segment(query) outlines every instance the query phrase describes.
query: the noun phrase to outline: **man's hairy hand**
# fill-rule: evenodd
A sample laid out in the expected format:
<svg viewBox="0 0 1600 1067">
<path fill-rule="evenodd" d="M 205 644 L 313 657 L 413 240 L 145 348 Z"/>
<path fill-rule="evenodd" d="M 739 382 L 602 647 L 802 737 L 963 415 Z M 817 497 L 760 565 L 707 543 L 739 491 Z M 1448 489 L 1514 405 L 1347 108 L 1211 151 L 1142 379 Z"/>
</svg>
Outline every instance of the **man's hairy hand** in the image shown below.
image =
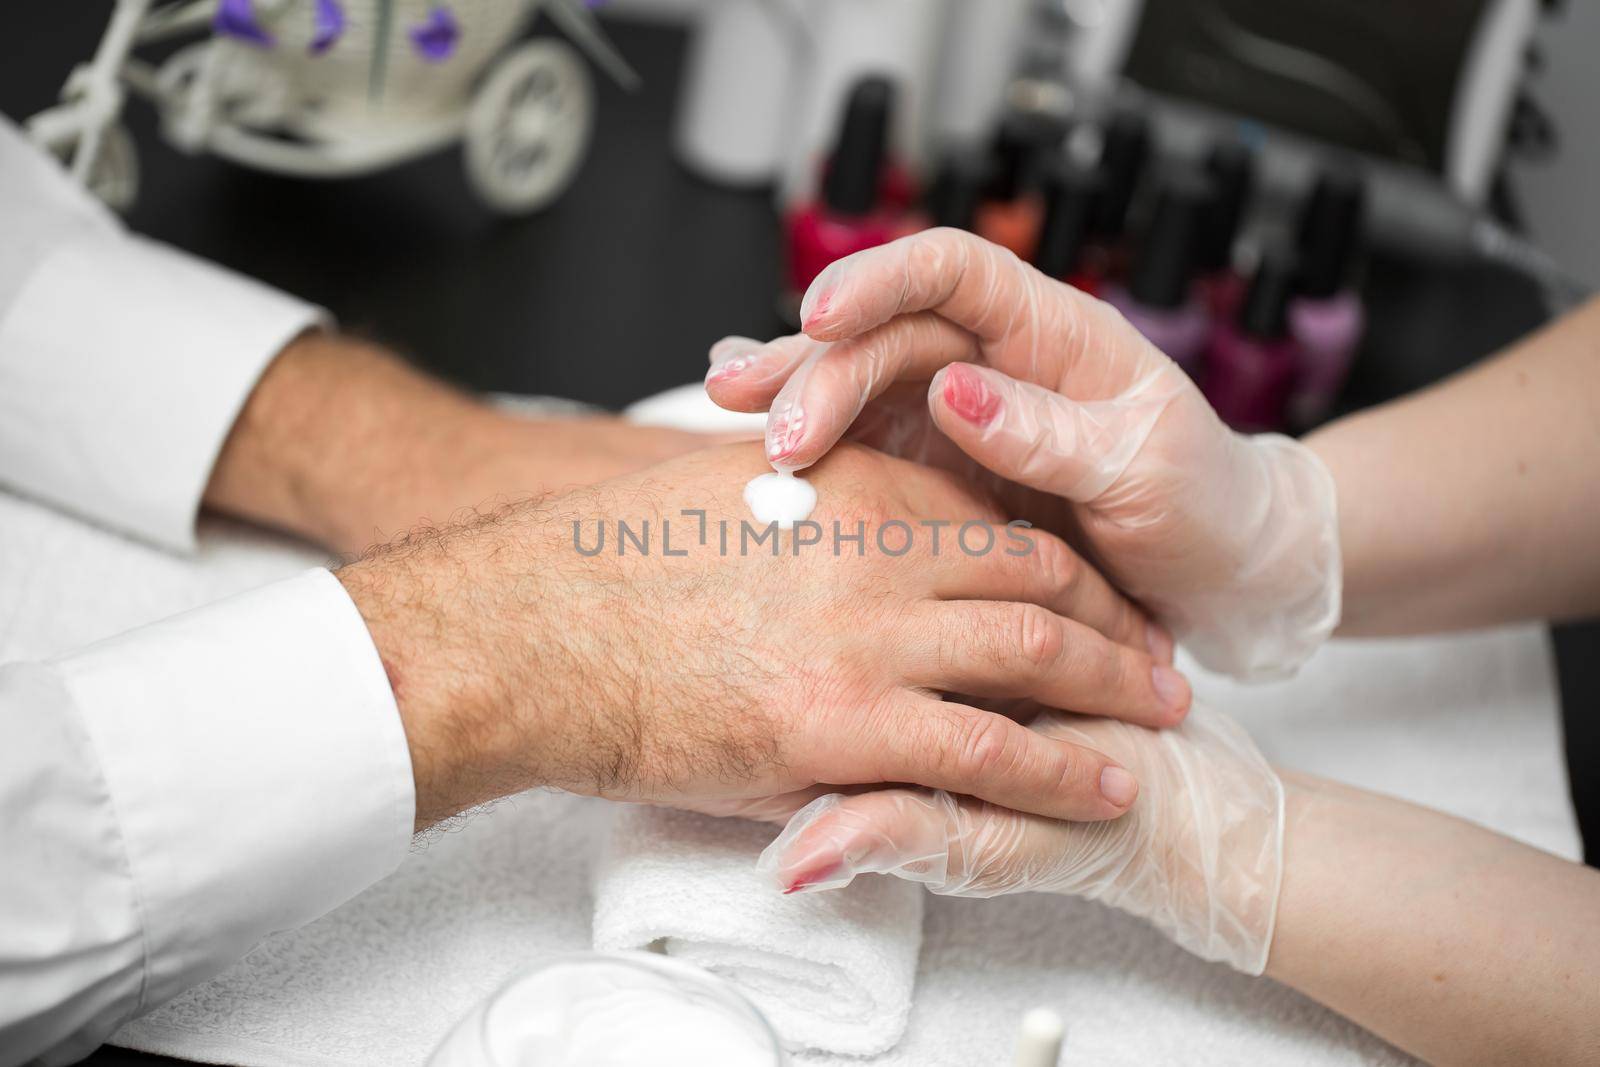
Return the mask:
<svg viewBox="0 0 1600 1067">
<path fill-rule="evenodd" d="M 642 472 L 538 503 L 514 505 L 470 524 L 412 535 L 339 572 L 385 659 L 410 740 L 418 786 L 418 823 L 423 826 L 485 800 L 539 784 L 609 798 L 738 811 L 765 797 L 792 808 L 833 785 L 905 782 L 958 791 L 1031 812 L 1077 819 L 1114 818 L 1133 801 L 1134 783 L 1098 752 L 1037 734 L 991 710 L 1017 698 L 1154 725 L 1175 724 L 1188 708 L 1188 687 L 1161 695 L 1147 621 L 1055 536 L 1007 530 L 995 508 L 944 474 L 857 447 L 838 448 L 808 475 L 818 491 L 821 543 L 794 548 L 802 529 L 760 543 L 740 495 L 746 480 L 768 468 L 754 444 L 702 450 Z M 969 519 L 995 524 L 995 545 L 974 555 L 960 548 L 956 532 Z M 620 522 L 637 536 L 649 525 L 649 550 L 618 541 Z M 847 535 L 864 525 L 866 542 L 833 544 L 834 520 Z M 947 521 L 937 552 L 925 521 Z M 875 531 L 894 519 L 884 541 L 897 556 L 880 550 Z"/>
</svg>

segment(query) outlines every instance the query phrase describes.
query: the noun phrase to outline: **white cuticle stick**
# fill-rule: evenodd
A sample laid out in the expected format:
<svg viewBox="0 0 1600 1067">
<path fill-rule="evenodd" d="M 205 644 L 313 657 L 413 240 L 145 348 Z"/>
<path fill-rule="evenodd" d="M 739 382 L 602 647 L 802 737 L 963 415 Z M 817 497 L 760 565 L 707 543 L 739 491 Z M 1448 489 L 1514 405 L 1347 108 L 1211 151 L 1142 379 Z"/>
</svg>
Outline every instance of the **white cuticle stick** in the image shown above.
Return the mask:
<svg viewBox="0 0 1600 1067">
<path fill-rule="evenodd" d="M 1014 1067 L 1057 1067 L 1063 1045 L 1065 1033 L 1064 1022 L 1058 1013 L 1046 1007 L 1038 1007 L 1029 1011 L 1022 1020 L 1015 1057 L 1013 1061 Z"/>
</svg>

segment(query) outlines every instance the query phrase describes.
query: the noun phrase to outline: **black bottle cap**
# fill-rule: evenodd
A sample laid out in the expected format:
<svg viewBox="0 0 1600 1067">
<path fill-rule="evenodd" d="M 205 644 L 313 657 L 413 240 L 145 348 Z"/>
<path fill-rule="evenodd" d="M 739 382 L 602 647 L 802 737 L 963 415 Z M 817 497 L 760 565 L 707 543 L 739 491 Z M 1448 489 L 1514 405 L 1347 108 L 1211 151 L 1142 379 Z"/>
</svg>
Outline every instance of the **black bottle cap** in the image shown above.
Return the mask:
<svg viewBox="0 0 1600 1067">
<path fill-rule="evenodd" d="M 1089 233 L 1090 217 L 1104 191 L 1103 176 L 1097 171 L 1089 171 L 1061 162 L 1046 171 L 1043 182 L 1045 211 L 1033 263 L 1039 271 L 1053 278 L 1064 278 L 1077 267 L 1083 245 Z"/>
<path fill-rule="evenodd" d="M 948 226 L 972 231 L 979 202 L 990 179 L 992 169 L 987 154 L 980 151 L 964 150 L 947 154 L 942 161 L 934 181 L 925 198 L 924 209 L 934 226 Z"/>
<path fill-rule="evenodd" d="M 1198 267 L 1205 272 L 1218 271 L 1232 264 L 1232 251 L 1254 181 L 1254 159 L 1252 151 L 1245 145 L 1236 141 L 1223 141 L 1213 145 L 1205 159 L 1205 172 L 1212 185 L 1213 198 L 1198 256 Z"/>
<path fill-rule="evenodd" d="M 1177 308 L 1187 300 L 1194 272 L 1198 245 L 1203 236 L 1204 220 L 1211 196 L 1209 184 L 1194 174 L 1170 178 L 1161 188 L 1150 224 L 1131 270 L 1129 292 L 1135 301 L 1148 307 Z"/>
<path fill-rule="evenodd" d="M 1300 292 L 1315 299 L 1333 296 L 1348 283 L 1362 239 L 1365 186 L 1361 172 L 1349 163 L 1329 167 L 1320 174 L 1301 214 L 1299 232 Z"/>
<path fill-rule="evenodd" d="M 887 148 L 888 127 L 894 92 L 892 83 L 882 76 L 867 76 L 856 82 L 849 96 L 834 152 L 828 164 L 823 185 L 823 201 L 833 211 L 842 215 L 857 216 L 869 213 L 877 203 L 881 173 Z"/>
<path fill-rule="evenodd" d="M 1263 252 L 1240 312 L 1239 327 L 1242 333 L 1253 338 L 1272 340 L 1283 338 L 1287 333 L 1287 306 L 1296 289 L 1297 273 L 1295 259 L 1287 250 L 1276 248 Z"/>
<path fill-rule="evenodd" d="M 1121 110 L 1114 115 L 1103 132 L 1100 168 L 1105 177 L 1106 189 L 1094 216 L 1093 231 L 1097 236 L 1112 237 L 1120 235 L 1125 229 L 1127 214 L 1150 154 L 1150 136 L 1148 120 L 1138 111 Z"/>
<path fill-rule="evenodd" d="M 1012 112 L 1004 115 L 996 132 L 992 153 L 993 164 L 986 195 L 990 200 L 1011 201 L 1037 181 L 1043 168 L 1053 156 L 1059 152 L 1066 136 L 1067 124 L 1059 117 L 1027 112 Z"/>
</svg>

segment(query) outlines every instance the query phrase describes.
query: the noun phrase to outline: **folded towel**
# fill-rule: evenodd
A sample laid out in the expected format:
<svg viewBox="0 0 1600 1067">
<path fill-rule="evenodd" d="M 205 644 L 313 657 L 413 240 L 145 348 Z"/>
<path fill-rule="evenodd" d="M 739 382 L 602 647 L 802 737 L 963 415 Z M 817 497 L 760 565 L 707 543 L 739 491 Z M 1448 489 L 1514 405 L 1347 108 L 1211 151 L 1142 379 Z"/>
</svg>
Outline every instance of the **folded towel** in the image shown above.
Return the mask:
<svg viewBox="0 0 1600 1067">
<path fill-rule="evenodd" d="M 618 807 L 596 869 L 594 948 L 603 950 L 656 948 L 730 979 L 762 1011 L 789 1048 L 859 1055 L 877 1054 L 897 1043 L 906 1026 L 921 938 L 924 891 L 917 884 L 888 879 L 862 879 L 843 892 L 787 897 L 776 892 L 754 869 L 755 858 L 776 833 L 772 826 L 651 807 Z"/>
</svg>

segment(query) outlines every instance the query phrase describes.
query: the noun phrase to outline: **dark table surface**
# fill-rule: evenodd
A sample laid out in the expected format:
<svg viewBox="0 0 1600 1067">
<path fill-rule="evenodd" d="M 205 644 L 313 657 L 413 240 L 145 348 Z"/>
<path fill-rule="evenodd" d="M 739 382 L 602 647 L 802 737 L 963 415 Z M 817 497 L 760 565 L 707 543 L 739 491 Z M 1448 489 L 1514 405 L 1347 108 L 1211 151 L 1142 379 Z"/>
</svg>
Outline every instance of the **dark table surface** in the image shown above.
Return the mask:
<svg viewBox="0 0 1600 1067">
<path fill-rule="evenodd" d="M 184 156 L 160 139 L 151 110 L 135 101 L 128 112 L 143 170 L 143 193 L 128 219 L 133 228 L 289 290 L 332 309 L 345 327 L 388 343 L 441 374 L 474 388 L 567 396 L 613 408 L 703 375 L 707 347 L 726 333 L 765 337 L 783 330 L 774 310 L 779 287 L 779 228 L 769 191 L 734 192 L 701 182 L 674 163 L 668 146 L 685 35 L 670 27 L 612 22 L 615 39 L 644 77 L 644 89 L 626 95 L 598 77 L 598 131 L 574 187 L 543 214 L 518 220 L 500 219 L 479 204 L 466 184 L 455 148 L 369 178 L 318 183 L 263 175 L 204 156 Z M 1366 284 L 1372 330 L 1343 401 L 1346 408 L 1375 403 L 1432 382 L 1523 334 L 1546 317 L 1533 287 L 1519 275 L 1491 266 L 1444 266 L 1388 251 L 1372 259 Z M 1591 863 L 1600 847 L 1600 673 L 1600 624 L 1555 628 L 1555 639 L 1573 790 Z M 53 4 L 26 29 L 27 45 L 0 67 L 0 112 L 17 121 L 51 104 L 70 66 L 91 56 L 110 4 Z M 177 1062 L 107 1047 L 88 1062 L 103 1065 Z"/>
</svg>

